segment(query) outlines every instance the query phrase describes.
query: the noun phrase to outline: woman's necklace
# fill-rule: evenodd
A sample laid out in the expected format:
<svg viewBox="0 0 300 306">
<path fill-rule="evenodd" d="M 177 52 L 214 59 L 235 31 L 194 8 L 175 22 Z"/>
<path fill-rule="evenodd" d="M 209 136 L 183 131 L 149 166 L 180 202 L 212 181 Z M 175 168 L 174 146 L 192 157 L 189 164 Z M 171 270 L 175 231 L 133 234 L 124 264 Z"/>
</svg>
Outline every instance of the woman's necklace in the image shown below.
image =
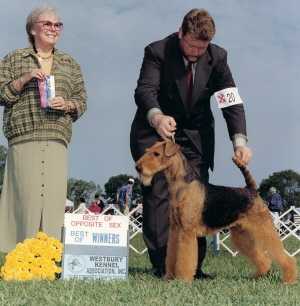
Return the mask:
<svg viewBox="0 0 300 306">
<path fill-rule="evenodd" d="M 46 61 L 52 58 L 53 56 L 52 52 L 49 56 L 41 56 L 41 55 L 37 53 L 37 57 L 41 60 Z"/>
</svg>

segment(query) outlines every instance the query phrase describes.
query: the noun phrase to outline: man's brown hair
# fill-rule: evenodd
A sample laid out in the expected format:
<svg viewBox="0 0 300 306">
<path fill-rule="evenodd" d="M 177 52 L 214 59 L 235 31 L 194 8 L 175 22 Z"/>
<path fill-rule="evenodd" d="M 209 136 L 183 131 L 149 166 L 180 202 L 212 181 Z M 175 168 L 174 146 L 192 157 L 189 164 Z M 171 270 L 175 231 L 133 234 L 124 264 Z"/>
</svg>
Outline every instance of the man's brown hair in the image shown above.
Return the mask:
<svg viewBox="0 0 300 306">
<path fill-rule="evenodd" d="M 188 33 L 192 35 L 197 39 L 208 41 L 212 39 L 216 32 L 215 25 L 214 21 L 212 17 L 206 10 L 202 9 L 193 9 L 190 11 L 184 16 L 181 28 L 183 36 L 184 35 Z"/>
</svg>

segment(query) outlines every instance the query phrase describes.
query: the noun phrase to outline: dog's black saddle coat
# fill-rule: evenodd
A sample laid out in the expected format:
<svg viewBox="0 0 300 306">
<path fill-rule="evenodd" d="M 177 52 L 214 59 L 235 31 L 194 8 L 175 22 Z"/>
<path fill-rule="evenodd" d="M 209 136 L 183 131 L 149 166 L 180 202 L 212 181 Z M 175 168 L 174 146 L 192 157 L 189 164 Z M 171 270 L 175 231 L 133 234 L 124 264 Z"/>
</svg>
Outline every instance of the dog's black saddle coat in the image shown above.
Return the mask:
<svg viewBox="0 0 300 306">
<path fill-rule="evenodd" d="M 206 194 L 202 216 L 204 222 L 207 226 L 215 229 L 216 228 L 226 227 L 228 225 L 237 220 L 240 214 L 245 212 L 252 206 L 253 200 L 257 193 L 256 191 L 248 188 L 235 188 L 206 184 Z"/>
</svg>

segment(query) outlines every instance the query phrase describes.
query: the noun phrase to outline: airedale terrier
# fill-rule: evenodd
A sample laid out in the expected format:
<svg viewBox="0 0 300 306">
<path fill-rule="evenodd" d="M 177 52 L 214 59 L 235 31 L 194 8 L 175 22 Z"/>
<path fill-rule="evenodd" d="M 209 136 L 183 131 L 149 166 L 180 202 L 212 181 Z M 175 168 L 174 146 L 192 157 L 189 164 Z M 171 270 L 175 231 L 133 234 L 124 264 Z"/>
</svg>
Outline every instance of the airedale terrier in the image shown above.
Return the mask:
<svg viewBox="0 0 300 306">
<path fill-rule="evenodd" d="M 232 240 L 238 251 L 249 258 L 256 268 L 255 278 L 257 278 L 267 274 L 271 267 L 272 260 L 279 264 L 283 274 L 283 283 L 295 283 L 297 279 L 297 269 L 295 259 L 286 253 L 273 224 L 272 218 L 266 205 L 258 194 L 256 184 L 249 171 L 242 163 L 235 159 L 234 161 L 244 175 L 247 187 L 243 188 L 236 188 L 217 186 L 209 184 L 205 185 L 196 180 L 187 181 L 188 164 L 180 149 L 180 146 L 170 141 L 163 141 L 155 144 L 150 148 L 146 150 L 145 154 L 136 162 L 136 168 L 144 185 L 150 185 L 152 178 L 157 172 L 164 171 L 169 186 L 170 206 L 170 228 L 168 241 L 165 279 L 181 279 L 189 282 L 193 280 L 196 270 L 198 253 L 197 242 L 197 237 L 215 233 L 224 228 L 229 228 Z"/>
</svg>

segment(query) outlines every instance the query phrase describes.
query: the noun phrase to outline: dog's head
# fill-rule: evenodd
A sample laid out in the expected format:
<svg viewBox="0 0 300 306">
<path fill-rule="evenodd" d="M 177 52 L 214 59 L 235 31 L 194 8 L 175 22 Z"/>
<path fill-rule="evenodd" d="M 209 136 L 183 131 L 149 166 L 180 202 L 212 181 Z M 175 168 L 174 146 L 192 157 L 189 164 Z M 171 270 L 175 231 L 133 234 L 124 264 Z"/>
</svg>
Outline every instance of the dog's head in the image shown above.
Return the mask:
<svg viewBox="0 0 300 306">
<path fill-rule="evenodd" d="M 150 185 L 153 177 L 156 173 L 164 170 L 168 168 L 172 163 L 172 159 L 180 149 L 179 145 L 176 144 L 171 141 L 163 141 L 161 142 L 157 142 L 152 146 L 146 150 L 145 154 L 136 162 L 136 169 L 140 176 L 141 182 L 142 180 L 143 185 L 148 186 Z"/>
</svg>

